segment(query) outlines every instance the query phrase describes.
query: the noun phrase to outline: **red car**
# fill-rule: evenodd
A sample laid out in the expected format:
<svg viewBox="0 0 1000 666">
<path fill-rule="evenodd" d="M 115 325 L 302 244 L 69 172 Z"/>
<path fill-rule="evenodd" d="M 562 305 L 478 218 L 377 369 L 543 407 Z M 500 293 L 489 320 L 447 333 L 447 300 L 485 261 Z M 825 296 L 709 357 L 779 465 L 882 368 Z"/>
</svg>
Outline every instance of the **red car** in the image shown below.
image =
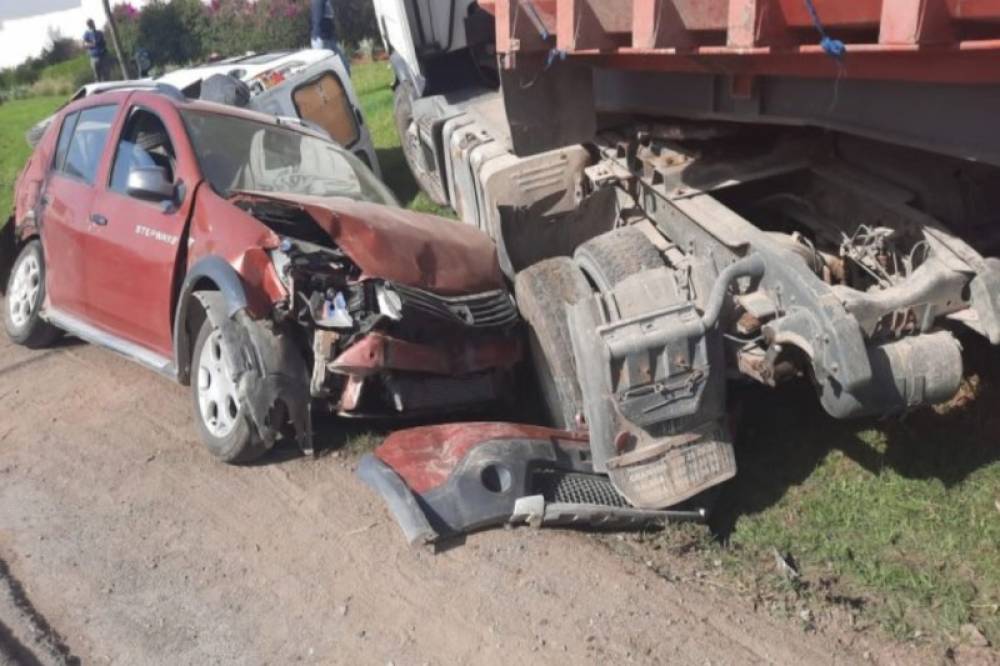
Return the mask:
<svg viewBox="0 0 1000 666">
<path fill-rule="evenodd" d="M 498 266 L 495 248 L 486 235 L 461 223 L 400 209 L 389 190 L 355 157 L 322 134 L 293 121 L 184 98 L 177 90 L 162 86 L 104 93 L 70 104 L 56 115 L 16 183 L 14 214 L 2 232 L 7 251 L 15 258 L 7 283 L 4 323 L 11 340 L 33 348 L 48 345 L 63 331 L 106 346 L 190 386 L 200 436 L 214 455 L 228 462 L 250 461 L 269 449 L 281 432 L 292 432 L 303 450 L 312 451 L 311 408 L 321 402 L 344 416 L 376 416 L 462 408 L 490 402 L 504 393 L 510 371 L 521 355 L 517 313 Z"/>
</svg>

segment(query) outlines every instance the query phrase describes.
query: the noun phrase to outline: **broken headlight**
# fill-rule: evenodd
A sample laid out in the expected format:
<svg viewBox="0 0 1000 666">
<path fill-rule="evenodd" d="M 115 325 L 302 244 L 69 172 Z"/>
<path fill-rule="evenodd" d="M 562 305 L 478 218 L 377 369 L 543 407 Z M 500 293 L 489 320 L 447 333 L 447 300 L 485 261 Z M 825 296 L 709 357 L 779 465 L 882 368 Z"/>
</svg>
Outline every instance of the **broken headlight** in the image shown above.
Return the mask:
<svg viewBox="0 0 1000 666">
<path fill-rule="evenodd" d="M 379 313 L 394 321 L 399 321 L 402 317 L 402 312 L 403 308 L 402 299 L 398 292 L 393 289 L 391 285 L 385 283 L 381 283 L 376 286 L 375 292 Z"/>
<path fill-rule="evenodd" d="M 291 260 L 288 254 L 292 247 L 291 242 L 286 239 L 281 241 L 279 247 L 275 249 L 267 250 L 267 253 L 278 276 L 285 288 L 291 293 L 292 288 L 289 273 L 289 268 L 291 264 Z"/>
</svg>

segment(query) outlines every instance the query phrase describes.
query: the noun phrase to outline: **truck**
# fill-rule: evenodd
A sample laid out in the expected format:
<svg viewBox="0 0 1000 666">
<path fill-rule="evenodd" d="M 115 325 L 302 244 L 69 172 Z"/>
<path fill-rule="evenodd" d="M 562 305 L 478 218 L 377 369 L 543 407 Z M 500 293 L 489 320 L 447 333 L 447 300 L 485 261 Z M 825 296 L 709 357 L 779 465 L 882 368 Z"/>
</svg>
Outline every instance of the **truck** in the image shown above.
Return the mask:
<svg viewBox="0 0 1000 666">
<path fill-rule="evenodd" d="M 591 464 L 634 509 L 655 510 L 678 505 L 736 475 L 730 397 L 732 382 L 810 382 L 823 409 L 837 419 L 898 414 L 955 397 L 963 378 L 963 335 L 1000 340 L 1000 224 L 1000 0 L 372 0 L 394 76 L 395 120 L 408 166 L 426 194 L 493 238 L 529 333 L 532 360 L 551 426 L 587 435 Z"/>
</svg>

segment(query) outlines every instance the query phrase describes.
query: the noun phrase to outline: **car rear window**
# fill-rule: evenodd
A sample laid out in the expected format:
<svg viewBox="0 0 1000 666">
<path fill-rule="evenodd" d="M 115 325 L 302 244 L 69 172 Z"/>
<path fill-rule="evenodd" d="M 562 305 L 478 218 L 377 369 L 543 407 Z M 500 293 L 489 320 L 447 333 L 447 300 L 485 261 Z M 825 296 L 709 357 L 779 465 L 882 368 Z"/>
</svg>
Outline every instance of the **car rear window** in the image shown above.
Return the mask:
<svg viewBox="0 0 1000 666">
<path fill-rule="evenodd" d="M 106 146 L 109 132 L 117 110 L 116 105 L 105 105 L 88 108 L 68 116 L 64 120 L 60 133 L 54 165 L 55 170 L 90 184 L 94 184 L 98 167 Z"/>
</svg>

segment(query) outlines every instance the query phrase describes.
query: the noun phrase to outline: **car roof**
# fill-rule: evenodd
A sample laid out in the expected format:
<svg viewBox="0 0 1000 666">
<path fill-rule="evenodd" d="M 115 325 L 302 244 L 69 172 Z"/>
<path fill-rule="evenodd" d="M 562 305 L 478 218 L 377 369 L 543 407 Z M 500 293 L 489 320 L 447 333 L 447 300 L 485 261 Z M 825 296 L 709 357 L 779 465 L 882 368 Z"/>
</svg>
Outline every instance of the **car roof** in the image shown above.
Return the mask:
<svg viewBox="0 0 1000 666">
<path fill-rule="evenodd" d="M 184 89 L 196 82 L 201 81 L 216 73 L 230 75 L 246 82 L 265 72 L 292 64 L 304 68 L 336 56 L 335 52 L 323 49 L 305 49 L 297 51 L 286 51 L 246 54 L 237 58 L 213 63 L 206 63 L 192 67 L 174 70 L 159 77 L 157 81 L 174 85 L 180 89 Z"/>
</svg>

